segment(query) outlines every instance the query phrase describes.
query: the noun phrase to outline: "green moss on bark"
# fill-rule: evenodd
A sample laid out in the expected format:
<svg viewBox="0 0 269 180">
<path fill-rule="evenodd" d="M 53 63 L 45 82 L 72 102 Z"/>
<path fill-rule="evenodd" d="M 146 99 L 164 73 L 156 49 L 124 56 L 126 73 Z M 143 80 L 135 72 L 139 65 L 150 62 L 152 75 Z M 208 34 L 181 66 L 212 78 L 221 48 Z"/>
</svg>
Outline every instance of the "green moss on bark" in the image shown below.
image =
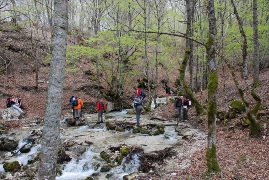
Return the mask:
<svg viewBox="0 0 269 180">
<path fill-rule="evenodd" d="M 207 163 L 208 173 L 217 172 L 221 171 L 220 170 L 220 169 L 216 156 L 216 149 L 215 144 L 214 146 L 213 144 L 211 148 L 207 148 L 206 155 Z"/>
</svg>

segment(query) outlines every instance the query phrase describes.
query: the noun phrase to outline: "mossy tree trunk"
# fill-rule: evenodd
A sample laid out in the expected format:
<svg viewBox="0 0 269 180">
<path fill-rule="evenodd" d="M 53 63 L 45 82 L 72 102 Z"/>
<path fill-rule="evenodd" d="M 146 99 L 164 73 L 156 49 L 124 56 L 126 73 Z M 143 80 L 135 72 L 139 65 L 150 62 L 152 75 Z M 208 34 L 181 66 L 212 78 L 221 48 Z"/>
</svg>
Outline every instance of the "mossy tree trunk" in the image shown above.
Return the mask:
<svg viewBox="0 0 269 180">
<path fill-rule="evenodd" d="M 214 4 L 214 0 L 208 0 L 208 8 L 207 6 L 208 11 L 209 33 L 208 41 L 207 44 L 206 48 L 207 52 L 207 58 L 209 71 L 208 92 L 208 143 L 206 155 L 208 172 L 210 173 L 212 172 L 216 172 L 220 171 L 220 167 L 219 167 L 216 155 L 216 118 L 217 108 L 216 95 L 218 87 L 218 71 L 216 59 L 216 22 Z"/>
<path fill-rule="evenodd" d="M 190 61 L 191 56 L 193 49 L 192 41 L 190 38 L 192 35 L 192 21 L 193 13 L 191 9 L 191 5 L 193 4 L 193 1 L 186 0 L 187 16 L 187 24 L 186 37 L 187 35 L 186 41 L 186 45 L 185 54 L 180 70 L 180 81 L 182 82 L 183 86 L 185 92 L 192 101 L 195 106 L 197 114 L 198 115 L 202 114 L 203 111 L 202 106 L 199 102 L 194 96 L 186 81 L 185 80 L 185 74 L 188 62 Z"/>
<path fill-rule="evenodd" d="M 255 105 L 253 109 L 247 108 L 247 117 L 249 119 L 250 123 L 250 136 L 257 137 L 261 136 L 262 128 L 256 119 L 256 115 L 258 111 L 261 104 L 261 100 L 259 96 L 255 93 L 255 89 L 257 85 L 258 87 L 258 82 L 255 80 L 258 78 L 254 78 L 254 86 L 251 88 L 250 83 L 248 79 L 247 60 L 247 41 L 241 18 L 240 17 L 236 7 L 233 0 L 231 0 L 231 3 L 233 7 L 234 13 L 238 23 L 240 33 L 242 37 L 242 48 L 243 68 L 243 76 L 247 86 L 249 90 L 251 90 L 251 94 L 254 99 L 256 100 L 257 104 Z M 244 93 L 242 90 L 238 89 L 241 96 L 241 97 L 244 97 Z M 245 99 L 243 98 L 242 99 L 244 103 L 245 103 L 246 107 L 248 107 Z M 255 32 L 255 26 L 254 28 L 254 34 Z M 253 62 L 256 63 L 260 63 L 258 62 Z M 255 8 L 254 6 L 253 9 Z"/>
</svg>

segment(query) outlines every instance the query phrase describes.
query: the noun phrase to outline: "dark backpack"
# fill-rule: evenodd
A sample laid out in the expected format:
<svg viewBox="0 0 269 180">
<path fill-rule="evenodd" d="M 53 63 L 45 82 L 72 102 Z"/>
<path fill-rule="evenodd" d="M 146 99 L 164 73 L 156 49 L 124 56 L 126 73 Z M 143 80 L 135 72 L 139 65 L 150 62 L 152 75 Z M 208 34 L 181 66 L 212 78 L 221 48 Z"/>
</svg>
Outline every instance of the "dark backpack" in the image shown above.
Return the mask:
<svg viewBox="0 0 269 180">
<path fill-rule="evenodd" d="M 182 99 L 178 98 L 176 100 L 176 107 L 181 107 L 182 105 Z"/>
<path fill-rule="evenodd" d="M 106 108 L 106 104 L 104 102 L 100 102 L 100 105 L 101 109 L 105 109 Z"/>
<path fill-rule="evenodd" d="M 143 99 L 147 96 L 145 92 L 143 91 L 141 91 L 140 94 L 141 95 Z"/>
<path fill-rule="evenodd" d="M 78 99 L 77 98 L 73 100 L 72 103 L 73 106 L 77 106 L 78 104 Z"/>
<path fill-rule="evenodd" d="M 6 102 L 6 106 L 7 108 L 11 107 L 14 103 L 11 99 L 12 98 L 7 98 Z"/>
</svg>

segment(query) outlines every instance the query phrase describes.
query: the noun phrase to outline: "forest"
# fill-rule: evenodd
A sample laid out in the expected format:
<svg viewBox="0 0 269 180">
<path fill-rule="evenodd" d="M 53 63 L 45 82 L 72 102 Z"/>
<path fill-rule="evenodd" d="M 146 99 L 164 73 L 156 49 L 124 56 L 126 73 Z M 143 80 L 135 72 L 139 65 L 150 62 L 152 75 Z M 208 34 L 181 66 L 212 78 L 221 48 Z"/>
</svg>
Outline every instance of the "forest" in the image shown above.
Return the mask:
<svg viewBox="0 0 269 180">
<path fill-rule="evenodd" d="M 190 123 L 206 133 L 207 137 L 206 146 L 199 151 L 191 162 L 196 162 L 187 170 L 178 170 L 176 179 L 266 179 L 269 172 L 266 152 L 268 143 L 267 130 L 269 102 L 268 98 L 269 64 L 268 42 L 269 32 L 269 0 L 124 0 L 0 0 L 0 51 L 1 101 L 4 102 L 7 96 L 14 95 L 23 97 L 27 105 L 29 119 L 37 115 L 45 118 L 38 167 L 38 179 L 55 179 L 60 137 L 60 124 L 61 116 L 68 112 L 68 100 L 74 93 L 83 98 L 88 112 L 94 112 L 96 99 L 102 97 L 103 100 L 117 104 L 115 110 L 130 108 L 133 96 L 133 87 L 137 86 L 147 92 L 146 112 L 150 113 L 153 102 L 157 111 L 164 111 L 163 116 L 171 119 L 173 106 L 158 106 L 156 99 L 165 96 L 164 85 L 170 85 L 174 96 L 187 96 L 192 102 L 190 113 Z M 224 151 L 237 150 L 237 147 L 229 147 L 240 143 L 240 154 L 232 153 L 238 160 L 226 156 Z M 253 152 L 255 145 L 260 152 Z M 236 161 L 237 166 L 231 167 L 231 165 Z M 154 179 L 166 179 L 166 176 Z M 199 169 L 204 171 L 198 173 Z"/>
</svg>

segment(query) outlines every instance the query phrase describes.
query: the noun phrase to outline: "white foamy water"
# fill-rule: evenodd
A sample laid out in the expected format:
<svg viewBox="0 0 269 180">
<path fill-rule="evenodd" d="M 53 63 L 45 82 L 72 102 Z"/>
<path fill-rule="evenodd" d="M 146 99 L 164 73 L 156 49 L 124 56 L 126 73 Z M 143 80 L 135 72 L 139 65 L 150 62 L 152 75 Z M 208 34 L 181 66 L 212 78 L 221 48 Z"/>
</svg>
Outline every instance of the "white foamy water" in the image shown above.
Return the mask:
<svg viewBox="0 0 269 180">
<path fill-rule="evenodd" d="M 5 172 L 4 167 L 3 169 L 3 164 L 0 164 L 0 172 Z"/>
<path fill-rule="evenodd" d="M 31 152 L 25 153 L 23 153 L 19 155 L 16 159 L 21 165 L 27 165 L 28 161 L 33 159 L 37 154 L 38 150 L 39 151 L 41 147 L 41 145 L 37 145 L 37 146 L 32 147 L 30 151 Z"/>
<path fill-rule="evenodd" d="M 99 156 L 99 153 L 94 153 L 93 151 L 89 150 L 88 150 L 78 159 L 72 159 L 68 164 L 64 165 L 64 169 L 62 171 L 63 174 L 60 176 L 55 178 L 58 180 L 80 180 L 90 176 L 91 174 L 95 172 L 93 165 L 94 162 L 97 162 L 94 160 L 94 156 Z"/>
</svg>

